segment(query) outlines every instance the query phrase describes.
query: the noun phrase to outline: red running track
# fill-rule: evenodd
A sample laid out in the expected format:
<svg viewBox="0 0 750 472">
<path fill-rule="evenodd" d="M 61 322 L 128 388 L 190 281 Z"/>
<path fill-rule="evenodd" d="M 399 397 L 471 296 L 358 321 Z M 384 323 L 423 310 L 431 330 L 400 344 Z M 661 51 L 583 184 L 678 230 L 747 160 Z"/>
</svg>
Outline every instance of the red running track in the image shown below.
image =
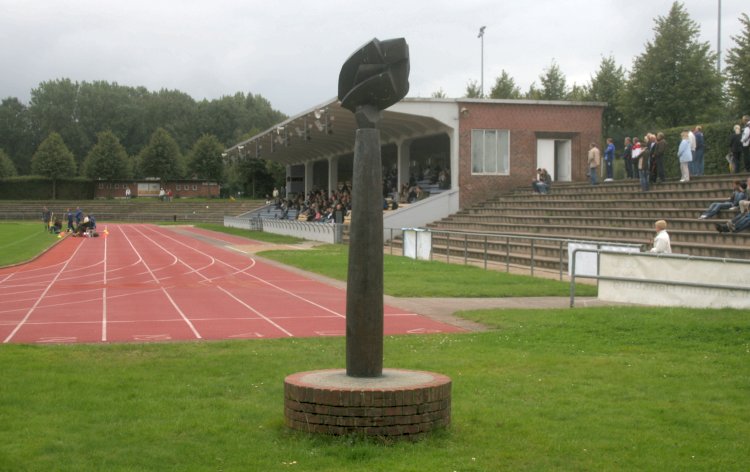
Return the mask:
<svg viewBox="0 0 750 472">
<path fill-rule="evenodd" d="M 207 231 L 177 232 L 169 228 L 143 224 L 129 225 L 110 224 L 100 238 L 66 238 L 48 252 L 28 264 L 0 269 L 0 339 L 5 343 L 141 342 L 178 340 L 345 336 L 346 291 L 205 241 L 207 236 L 222 244 L 253 244 L 249 240 Z M 384 316 L 385 334 L 461 332 L 460 328 L 385 305 Z"/>
</svg>

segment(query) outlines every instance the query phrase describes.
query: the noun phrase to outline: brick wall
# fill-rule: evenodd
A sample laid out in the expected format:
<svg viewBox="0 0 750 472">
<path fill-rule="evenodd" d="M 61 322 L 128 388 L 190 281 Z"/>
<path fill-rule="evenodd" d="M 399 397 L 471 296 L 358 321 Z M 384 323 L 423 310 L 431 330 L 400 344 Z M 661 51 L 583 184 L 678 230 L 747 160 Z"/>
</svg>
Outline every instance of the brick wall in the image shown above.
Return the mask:
<svg viewBox="0 0 750 472">
<path fill-rule="evenodd" d="M 515 187 L 529 185 L 535 174 L 537 155 L 537 139 L 569 139 L 571 143 L 571 173 L 573 181 L 585 180 L 588 146 L 591 141 L 601 142 L 601 123 L 603 107 L 598 105 L 585 105 L 542 103 L 507 103 L 470 101 L 459 103 L 459 164 L 460 206 L 464 208 L 478 202 L 509 191 Z M 471 162 L 471 129 L 491 129 L 510 130 L 510 175 L 472 175 Z"/>
<path fill-rule="evenodd" d="M 216 182 L 197 180 L 179 180 L 181 181 L 165 182 L 164 187 L 165 191 L 171 190 L 174 198 L 198 197 L 209 198 L 216 198 L 220 196 L 220 185 Z M 131 191 L 131 195 L 134 199 L 139 196 L 144 197 L 138 194 L 138 185 L 139 181 L 97 181 L 94 186 L 95 188 L 95 198 L 125 198 L 125 190 L 128 186 Z M 150 181 L 141 181 L 141 183 L 157 184 L 156 193 L 145 197 L 154 197 L 158 195 L 158 182 Z"/>
</svg>

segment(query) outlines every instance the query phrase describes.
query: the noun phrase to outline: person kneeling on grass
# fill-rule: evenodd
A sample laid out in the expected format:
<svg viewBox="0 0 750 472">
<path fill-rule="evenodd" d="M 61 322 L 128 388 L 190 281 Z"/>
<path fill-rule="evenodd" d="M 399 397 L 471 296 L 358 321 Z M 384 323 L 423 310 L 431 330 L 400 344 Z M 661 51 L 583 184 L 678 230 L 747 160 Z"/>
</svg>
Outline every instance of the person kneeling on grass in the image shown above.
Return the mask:
<svg viewBox="0 0 750 472">
<path fill-rule="evenodd" d="M 53 234 L 59 234 L 62 230 L 62 222 L 59 216 L 57 217 L 56 217 L 52 226 L 51 225 L 49 231 Z"/>
</svg>

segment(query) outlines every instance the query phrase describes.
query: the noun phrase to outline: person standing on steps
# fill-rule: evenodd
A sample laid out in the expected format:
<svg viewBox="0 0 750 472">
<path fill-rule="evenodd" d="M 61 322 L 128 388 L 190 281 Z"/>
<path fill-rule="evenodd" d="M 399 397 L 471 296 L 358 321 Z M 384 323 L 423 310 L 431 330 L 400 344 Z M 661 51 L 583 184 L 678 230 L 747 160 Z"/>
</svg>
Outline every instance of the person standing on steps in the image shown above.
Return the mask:
<svg viewBox="0 0 750 472">
<path fill-rule="evenodd" d="M 630 137 L 626 137 L 624 140 L 624 147 L 622 155 L 622 158 L 625 166 L 626 176 L 627 179 L 632 179 L 634 176 L 633 168 L 632 149 L 632 143 Z M 635 175 L 637 178 L 637 170 Z"/>
<path fill-rule="evenodd" d="M 665 220 L 657 220 L 655 224 L 656 235 L 653 242 L 653 248 L 648 252 L 660 254 L 672 254 L 670 238 L 666 230 L 667 224 Z"/>
<path fill-rule="evenodd" d="M 606 171 L 606 175 L 605 182 L 609 182 L 613 181 L 613 166 L 615 154 L 615 148 L 612 138 L 607 138 L 606 142 L 607 144 L 604 154 L 605 167 Z"/>
<path fill-rule="evenodd" d="M 589 173 L 590 181 L 592 185 L 598 185 L 598 176 L 599 168 L 601 161 L 601 154 L 596 143 L 592 142 L 590 145 L 590 149 L 588 152 L 588 158 Z"/>
<path fill-rule="evenodd" d="M 680 165 L 681 176 L 680 183 L 688 182 L 690 178 L 690 174 L 689 167 L 693 158 L 689 136 L 689 131 L 686 130 L 681 133 L 682 142 L 681 140 L 678 150 L 678 157 Z"/>
</svg>

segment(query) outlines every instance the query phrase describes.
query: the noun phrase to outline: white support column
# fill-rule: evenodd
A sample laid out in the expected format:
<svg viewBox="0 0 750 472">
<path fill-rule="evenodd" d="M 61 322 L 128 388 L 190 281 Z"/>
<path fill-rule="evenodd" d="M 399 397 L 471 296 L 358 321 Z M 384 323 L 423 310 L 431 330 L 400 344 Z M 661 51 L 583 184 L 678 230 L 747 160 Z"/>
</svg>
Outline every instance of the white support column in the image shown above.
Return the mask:
<svg viewBox="0 0 750 472">
<path fill-rule="evenodd" d="M 286 168 L 285 183 L 285 197 L 289 195 L 291 192 L 291 184 L 292 170 L 292 166 L 290 165 L 286 165 L 285 168 Z"/>
<path fill-rule="evenodd" d="M 410 174 L 410 146 L 412 142 L 412 139 L 407 139 L 400 142 L 397 147 L 398 151 L 397 161 L 398 177 L 398 191 L 400 192 L 402 184 L 409 182 Z"/>
<path fill-rule="evenodd" d="M 314 165 L 314 161 L 306 161 L 304 165 L 305 165 L 304 183 L 305 195 L 312 191 L 313 187 Z"/>
<path fill-rule="evenodd" d="M 328 158 L 328 189 L 329 195 L 338 190 L 338 156 L 333 156 Z"/>
</svg>

